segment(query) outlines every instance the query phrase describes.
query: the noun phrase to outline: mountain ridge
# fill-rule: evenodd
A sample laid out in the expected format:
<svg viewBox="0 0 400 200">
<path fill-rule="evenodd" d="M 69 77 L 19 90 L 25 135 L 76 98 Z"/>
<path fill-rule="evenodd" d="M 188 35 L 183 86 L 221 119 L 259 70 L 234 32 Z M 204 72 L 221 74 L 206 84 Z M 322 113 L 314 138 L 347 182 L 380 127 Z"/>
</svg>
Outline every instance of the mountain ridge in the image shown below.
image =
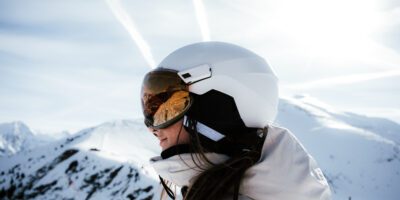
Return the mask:
<svg viewBox="0 0 400 200">
<path fill-rule="evenodd" d="M 154 137 L 143 124 L 142 120 L 115 120 L 84 129 L 67 138 L 28 151 L 24 151 L 9 157 L 0 158 L 1 165 L 0 170 L 0 198 L 11 199 L 22 197 L 26 199 L 138 199 L 157 199 L 159 194 L 158 176 L 151 168 L 148 163 L 149 158 L 160 154 L 160 150 Z M 329 181 L 335 200 L 344 199 L 397 199 L 400 193 L 397 189 L 400 184 L 400 150 L 398 141 L 400 137 L 400 125 L 389 120 L 365 116 L 336 110 L 308 96 L 298 96 L 294 98 L 281 98 L 276 124 L 292 131 L 318 163 Z"/>
</svg>

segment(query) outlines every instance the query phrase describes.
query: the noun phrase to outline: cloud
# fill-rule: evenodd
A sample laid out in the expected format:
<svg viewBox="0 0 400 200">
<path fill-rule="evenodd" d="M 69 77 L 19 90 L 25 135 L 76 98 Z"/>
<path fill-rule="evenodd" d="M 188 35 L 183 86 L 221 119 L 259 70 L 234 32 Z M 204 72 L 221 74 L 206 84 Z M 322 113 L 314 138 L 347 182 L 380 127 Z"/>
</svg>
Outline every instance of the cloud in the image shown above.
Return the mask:
<svg viewBox="0 0 400 200">
<path fill-rule="evenodd" d="M 0 1 L 0 21 L 5 22 L 9 22 L 13 24 L 45 25 L 48 27 L 49 25 L 58 24 L 66 25 L 94 23 L 98 24 L 111 22 L 112 18 L 109 17 L 113 15 L 109 11 L 106 4 L 101 1 L 85 1 L 73 0 L 60 2 L 49 0 L 43 0 L 39 2 L 29 1 L 24 2 L 20 1 Z"/>
<path fill-rule="evenodd" d="M 244 0 L 226 1 L 206 1 L 205 10 L 196 16 L 195 1 L 157 1 L 156 7 L 153 1 L 122 1 L 126 15 L 134 24 L 151 50 L 151 55 L 147 61 L 126 30 L 117 20 L 105 1 L 45 1 L 36 2 L 6 1 L 0 2 L 0 109 L 2 113 L 0 121 L 23 120 L 36 127 L 46 128 L 50 123 L 59 125 L 59 129 L 67 129 L 87 124 L 99 123 L 108 119 L 141 115 L 139 100 L 137 94 L 140 89 L 141 76 L 149 70 L 148 63 L 156 63 L 175 49 L 187 44 L 206 40 L 211 31 L 213 40 L 231 42 L 248 48 L 268 59 L 282 81 L 295 88 L 301 87 L 311 93 L 325 87 L 340 85 L 352 86 L 351 83 L 391 77 L 386 73 L 373 73 L 377 71 L 395 72 L 400 63 L 399 48 L 394 50 L 370 41 L 366 42 L 360 40 L 356 43 L 336 42 L 319 42 L 320 46 L 314 46 L 293 38 L 297 31 L 286 31 L 285 26 L 295 26 L 297 18 L 285 18 L 282 23 L 281 18 L 286 14 L 281 9 L 290 4 L 291 0 L 280 2 L 271 0 L 250 2 Z M 393 11 L 387 21 L 397 21 L 397 11 Z M 384 91 L 381 103 L 385 105 L 384 97 L 389 98 L 392 91 Z M 398 85 L 398 80 L 392 80 L 393 84 Z M 389 87 L 385 85 L 377 89 L 383 89 Z"/>
<path fill-rule="evenodd" d="M 7 79 L 2 81 L 7 81 L 0 89 L 1 96 L 0 101 L 0 110 L 4 113 L 0 117 L 0 121 L 22 120 L 30 124 L 34 128 L 40 128 L 44 130 L 56 131 L 62 129 L 66 129 L 75 131 L 86 126 L 80 126 L 83 124 L 97 124 L 111 119 L 132 118 L 137 118 L 141 116 L 139 96 L 142 75 L 134 71 L 127 71 L 123 74 L 103 69 L 81 69 L 79 72 L 75 71 L 66 71 L 50 70 L 45 73 L 39 70 L 25 70 L 18 68 L 14 69 L 1 70 L 2 74 L 6 73 Z M 57 124 L 62 126 L 57 127 L 50 124 Z"/>
<path fill-rule="evenodd" d="M 347 85 L 360 82 L 363 82 L 376 79 L 380 79 L 384 78 L 400 76 L 400 70 L 390 70 L 392 71 L 378 72 L 374 73 L 356 74 L 336 77 L 326 78 L 307 82 L 303 83 L 294 84 L 283 86 L 287 89 L 306 90 L 314 89 L 325 88 L 326 88 L 339 85 Z"/>
</svg>

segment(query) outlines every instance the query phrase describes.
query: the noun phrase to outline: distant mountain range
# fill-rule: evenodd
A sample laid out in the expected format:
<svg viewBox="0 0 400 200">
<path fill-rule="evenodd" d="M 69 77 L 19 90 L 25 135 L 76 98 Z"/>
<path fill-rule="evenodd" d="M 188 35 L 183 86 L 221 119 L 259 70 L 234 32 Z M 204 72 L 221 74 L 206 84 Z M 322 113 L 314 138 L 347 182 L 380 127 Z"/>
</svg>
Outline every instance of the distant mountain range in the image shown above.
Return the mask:
<svg viewBox="0 0 400 200">
<path fill-rule="evenodd" d="M 43 145 L 45 145 L 58 139 L 69 136 L 69 133 L 65 131 L 55 134 L 46 134 L 32 131 L 27 125 L 20 121 L 13 121 L 15 122 L 4 123 L 0 123 L 0 157 L 13 155 L 19 152 L 23 151 L 27 151 Z"/>
<path fill-rule="evenodd" d="M 68 138 L 41 146 L 28 151 L 22 151 L 14 155 L 1 158 L 0 175 L 0 199 L 101 199 L 151 199 L 159 194 L 155 192 L 158 183 L 155 173 L 141 165 L 151 156 L 157 155 L 148 146 L 158 147 L 150 143 L 154 136 L 146 133 L 141 123 L 130 121 L 122 120 L 102 124 L 98 126 L 85 129 Z"/>
<path fill-rule="evenodd" d="M 35 136 L 29 128 L 21 122 L 8 123 L 0 124 L 0 147 L 2 155 L 0 159 L 0 199 L 136 199 L 159 199 L 159 182 L 155 173 L 148 165 L 147 160 L 151 157 L 159 154 L 160 150 L 154 136 L 149 133 L 141 120 L 134 121 L 128 120 L 119 120 L 102 124 L 98 126 L 85 129 L 61 140 L 54 140 L 42 141 L 41 145 L 32 145 Z M 325 174 L 331 186 L 335 200 L 352 199 L 370 200 L 374 199 L 397 200 L 400 195 L 399 187 L 400 183 L 400 125 L 389 120 L 371 117 L 338 111 L 311 97 L 299 95 L 293 98 L 284 98 L 280 100 L 279 111 L 276 124 L 290 129 L 315 158 Z"/>
</svg>

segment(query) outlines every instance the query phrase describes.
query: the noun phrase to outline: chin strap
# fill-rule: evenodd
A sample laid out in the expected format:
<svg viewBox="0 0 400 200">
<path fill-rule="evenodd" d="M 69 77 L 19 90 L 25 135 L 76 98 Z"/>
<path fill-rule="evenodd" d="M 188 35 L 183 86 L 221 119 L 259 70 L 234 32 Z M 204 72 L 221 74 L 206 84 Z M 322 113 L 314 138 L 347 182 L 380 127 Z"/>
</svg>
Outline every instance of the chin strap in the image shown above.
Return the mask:
<svg viewBox="0 0 400 200">
<path fill-rule="evenodd" d="M 188 191 L 188 186 L 183 186 L 181 189 L 181 193 L 183 198 L 185 198 Z"/>
<path fill-rule="evenodd" d="M 244 172 L 245 171 L 241 172 L 236 181 L 235 186 L 234 184 L 234 189 L 233 200 L 238 200 L 239 194 L 240 184 L 242 177 L 244 173 Z"/>
<path fill-rule="evenodd" d="M 173 192 L 167 185 L 161 176 L 159 176 L 159 178 L 163 187 L 170 198 L 174 200 L 176 199 L 175 196 L 175 194 Z"/>
<path fill-rule="evenodd" d="M 214 141 L 217 142 L 222 139 L 226 136 L 217 131 L 200 122 L 197 121 L 196 128 L 197 128 L 197 132 Z M 184 119 L 184 123 L 183 123 L 187 128 L 188 123 L 187 122 L 187 117 L 185 114 Z"/>
</svg>

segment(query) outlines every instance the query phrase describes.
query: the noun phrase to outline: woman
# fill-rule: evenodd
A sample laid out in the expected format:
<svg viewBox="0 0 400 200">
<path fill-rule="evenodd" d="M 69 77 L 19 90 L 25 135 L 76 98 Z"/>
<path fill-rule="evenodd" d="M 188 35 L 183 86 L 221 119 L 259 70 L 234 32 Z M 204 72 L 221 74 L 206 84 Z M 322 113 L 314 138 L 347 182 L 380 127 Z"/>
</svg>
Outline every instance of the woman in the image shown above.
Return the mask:
<svg viewBox="0 0 400 200">
<path fill-rule="evenodd" d="M 209 199 L 248 199 L 301 200 L 330 199 L 331 193 L 326 180 L 314 160 L 294 136 L 286 129 L 272 125 L 277 112 L 278 96 L 277 78 L 271 68 L 263 58 L 250 51 L 235 45 L 219 42 L 203 42 L 182 47 L 166 57 L 157 68 L 146 75 L 143 81 L 141 96 L 145 123 L 153 134 L 159 139 L 162 150 L 161 156 L 152 159 L 152 165 L 158 173 L 167 194 L 174 200 L 177 195 L 171 190 L 171 185 L 180 187 L 183 198 L 192 200 Z"/>
</svg>

